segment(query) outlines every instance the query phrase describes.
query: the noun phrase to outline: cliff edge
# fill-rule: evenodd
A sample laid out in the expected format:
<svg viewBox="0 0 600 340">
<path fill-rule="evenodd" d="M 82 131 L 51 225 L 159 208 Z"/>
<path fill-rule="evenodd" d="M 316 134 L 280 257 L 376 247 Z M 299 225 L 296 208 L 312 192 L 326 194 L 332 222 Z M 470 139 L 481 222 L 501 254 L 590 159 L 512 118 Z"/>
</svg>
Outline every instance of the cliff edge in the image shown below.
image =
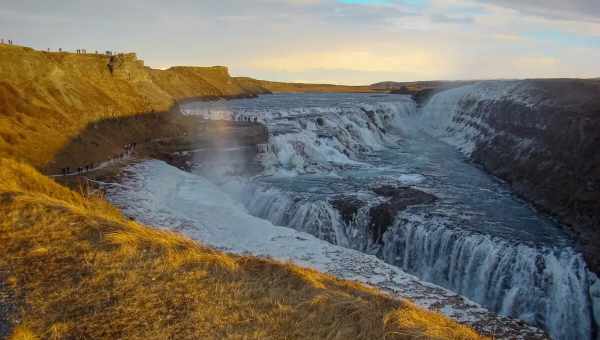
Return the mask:
<svg viewBox="0 0 600 340">
<path fill-rule="evenodd" d="M 222 98 L 251 97 L 270 92 L 254 83 L 252 87 L 230 76 L 227 67 L 176 67 L 165 70 L 157 70 L 149 68 L 133 54 L 123 54 L 112 56 L 91 54 L 49 53 L 18 46 L 0 45 L 0 107 L 2 111 L 0 118 L 0 156 L 22 160 L 39 168 L 43 167 L 76 136 L 91 123 L 104 120 L 170 110 L 177 101 L 192 98 Z"/>
</svg>

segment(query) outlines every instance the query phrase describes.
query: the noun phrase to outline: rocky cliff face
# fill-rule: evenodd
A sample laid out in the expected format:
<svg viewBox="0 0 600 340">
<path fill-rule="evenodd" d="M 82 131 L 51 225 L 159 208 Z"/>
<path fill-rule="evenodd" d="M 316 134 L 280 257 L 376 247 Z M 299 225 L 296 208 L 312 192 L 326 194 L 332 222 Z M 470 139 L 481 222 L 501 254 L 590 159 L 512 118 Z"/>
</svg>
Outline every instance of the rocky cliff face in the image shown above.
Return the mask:
<svg viewBox="0 0 600 340">
<path fill-rule="evenodd" d="M 480 164 L 489 172 L 509 182 L 516 193 L 534 203 L 536 207 L 556 216 L 568 227 L 580 244 L 589 265 L 596 273 L 600 272 L 600 151 L 600 80 L 580 80 L 558 79 L 552 80 L 499 81 L 481 83 L 447 91 L 435 95 L 422 110 L 421 123 L 432 133 L 459 147 L 474 161 Z"/>
</svg>

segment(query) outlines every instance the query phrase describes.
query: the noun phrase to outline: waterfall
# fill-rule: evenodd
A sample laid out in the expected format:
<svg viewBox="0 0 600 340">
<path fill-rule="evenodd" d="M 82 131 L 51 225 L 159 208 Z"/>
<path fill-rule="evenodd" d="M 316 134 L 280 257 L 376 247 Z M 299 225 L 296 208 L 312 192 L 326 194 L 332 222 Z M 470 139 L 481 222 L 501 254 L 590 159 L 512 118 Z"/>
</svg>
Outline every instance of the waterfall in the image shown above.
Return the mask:
<svg viewBox="0 0 600 340">
<path fill-rule="evenodd" d="M 431 213 L 427 208 L 406 210 L 398 215 L 381 240 L 373 241 L 369 235 L 369 208 L 381 201 L 368 188 L 344 187 L 342 180 L 329 184 L 327 176 L 334 178 L 349 168 L 374 168 L 373 172 L 382 171 L 369 163 L 368 155 L 389 147 L 399 138 L 407 138 L 399 130 L 422 130 L 458 148 L 469 156 L 482 129 L 490 135 L 495 134 L 477 116 L 456 118 L 458 112 L 476 105 L 480 98 L 492 98 L 498 89 L 492 85 L 481 87 L 472 85 L 443 92 L 437 95 L 417 114 L 415 102 L 404 98 L 391 102 L 354 102 L 350 105 L 326 106 L 322 105 L 302 107 L 303 102 L 294 102 L 292 106 L 233 107 L 226 110 L 234 120 L 237 115 L 256 116 L 270 128 L 270 146 L 259 156 L 266 170 L 262 176 L 248 182 L 223 184 L 224 189 L 242 203 L 251 215 L 270 221 L 275 225 L 291 227 L 332 243 L 377 256 L 385 261 L 425 280 L 460 293 L 500 314 L 520 319 L 532 324 L 542 326 L 556 339 L 590 339 L 597 327 L 593 315 L 597 311 L 590 295 L 591 286 L 600 287 L 596 277 L 588 271 L 582 255 L 569 246 L 544 245 L 494 236 L 458 225 L 457 220 Z M 344 220 L 332 203 L 332 197 L 344 191 L 349 192 L 366 204 L 357 209 L 352 221 Z M 303 187 L 311 187 L 306 174 L 320 176 L 319 192 L 307 192 Z M 418 186 L 424 177 L 420 175 L 396 175 L 412 180 L 400 185 Z M 214 116 L 225 117 L 225 112 L 210 112 Z M 356 182 L 356 178 L 349 178 L 349 182 Z"/>
<path fill-rule="evenodd" d="M 286 226 L 301 231 L 309 233 L 321 239 L 337 245 L 345 246 L 349 245 L 344 234 L 341 231 L 343 230 L 338 212 L 326 202 L 303 199 L 298 198 L 294 199 L 276 189 L 264 189 L 258 185 L 246 184 L 241 191 L 236 196 L 251 214 L 269 221 L 275 225 Z"/>
<path fill-rule="evenodd" d="M 385 243 L 383 259 L 427 281 L 435 283 L 465 295 L 472 299 L 501 314 L 518 318 L 533 324 L 543 325 L 555 339 L 588 339 L 592 331 L 591 307 L 588 291 L 591 278 L 581 255 L 569 248 L 555 249 L 525 245 L 459 230 L 447 225 L 446 221 L 426 219 L 421 216 L 404 214 L 397 222 L 395 228 L 385 235 Z"/>
<path fill-rule="evenodd" d="M 275 225 L 286 226 L 309 233 L 335 244 L 377 255 L 386 261 L 424 280 L 450 289 L 475 301 L 500 314 L 517 318 L 532 324 L 544 326 L 555 339 L 589 339 L 592 332 L 592 307 L 588 291 L 594 278 L 588 271 L 581 255 L 570 248 L 555 249 L 518 243 L 458 229 L 450 221 L 419 214 L 413 210 L 405 212 L 398 217 L 394 227 L 385 233 L 382 245 L 373 244 L 368 235 L 368 206 L 359 210 L 351 224 L 346 224 L 335 209 L 327 201 L 312 201 L 308 199 L 294 198 L 276 189 L 263 187 L 249 183 L 244 190 L 242 202 L 252 215 L 271 221 Z"/>
<path fill-rule="evenodd" d="M 393 101 L 379 101 L 374 98 L 364 97 L 358 100 L 352 97 L 344 98 L 350 102 L 343 102 L 336 105 L 318 103 L 312 106 L 302 102 L 290 101 L 284 97 L 270 96 L 266 99 L 261 98 L 254 102 L 246 100 L 210 103 L 191 103 L 182 108 L 186 114 L 200 115 L 207 119 L 219 119 L 242 120 L 247 117 L 255 117 L 268 127 L 270 135 L 269 152 L 262 156 L 262 162 L 266 169 L 266 174 L 295 174 L 313 172 L 333 171 L 336 166 L 350 167 L 360 165 L 359 155 L 384 148 L 391 141 L 385 131 L 390 127 L 402 125 L 405 117 L 413 115 L 416 111 L 416 103 L 406 96 L 396 96 Z M 274 108 L 271 103 L 262 103 L 276 97 L 283 102 Z"/>
</svg>

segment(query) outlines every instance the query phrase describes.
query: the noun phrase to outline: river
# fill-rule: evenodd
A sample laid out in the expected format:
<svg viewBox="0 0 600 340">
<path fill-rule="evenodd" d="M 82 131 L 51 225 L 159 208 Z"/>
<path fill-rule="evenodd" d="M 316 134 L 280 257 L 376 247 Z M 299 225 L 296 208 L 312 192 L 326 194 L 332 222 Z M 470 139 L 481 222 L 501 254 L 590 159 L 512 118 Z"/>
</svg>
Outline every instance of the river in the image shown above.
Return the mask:
<svg viewBox="0 0 600 340">
<path fill-rule="evenodd" d="M 373 255 L 407 273 L 465 296 L 494 312 L 519 319 L 543 328 L 555 339 L 591 339 L 595 330 L 589 290 L 593 277 L 573 242 L 557 222 L 539 213 L 512 193 L 508 185 L 489 175 L 473 164 L 455 148 L 431 136 L 421 128 L 423 113 L 408 96 L 363 94 L 276 94 L 252 99 L 188 103 L 183 108 L 187 114 L 203 115 L 206 119 L 256 120 L 268 126 L 270 139 L 253 162 L 260 164 L 262 171 L 249 173 L 250 165 L 233 151 L 197 161 L 192 172 L 207 179 L 255 218 L 310 234 L 329 243 Z M 387 226 L 374 231 L 372 209 L 390 200 L 376 191 L 383 186 L 436 198 L 404 206 Z M 352 217 L 346 219 L 335 205 L 339 200 L 357 205 Z M 176 183 L 178 191 L 203 190 L 198 186 L 182 188 L 188 180 Z M 168 197 L 179 210 L 187 204 L 182 198 Z M 230 217 L 196 217 L 205 220 L 223 219 L 223 226 Z M 239 224 L 239 220 L 231 220 L 229 224 Z"/>
</svg>

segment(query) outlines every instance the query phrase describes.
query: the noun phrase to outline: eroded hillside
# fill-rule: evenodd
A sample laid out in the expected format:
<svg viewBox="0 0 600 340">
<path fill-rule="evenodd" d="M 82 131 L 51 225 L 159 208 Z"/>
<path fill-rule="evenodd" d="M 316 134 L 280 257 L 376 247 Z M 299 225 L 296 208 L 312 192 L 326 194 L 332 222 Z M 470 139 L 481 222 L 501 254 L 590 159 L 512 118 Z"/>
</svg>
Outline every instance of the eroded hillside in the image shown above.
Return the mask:
<svg viewBox="0 0 600 340">
<path fill-rule="evenodd" d="M 133 54 L 110 56 L 90 54 L 48 53 L 17 46 L 0 45 L 0 152 L 0 156 L 20 159 L 39 167 L 47 165 L 57 153 L 90 124 L 104 120 L 137 115 L 144 113 L 169 111 L 177 100 L 192 98 L 245 97 L 270 92 L 257 86 L 250 87 L 231 78 L 226 67 L 177 67 L 166 70 L 155 70 L 147 67 Z"/>
</svg>

